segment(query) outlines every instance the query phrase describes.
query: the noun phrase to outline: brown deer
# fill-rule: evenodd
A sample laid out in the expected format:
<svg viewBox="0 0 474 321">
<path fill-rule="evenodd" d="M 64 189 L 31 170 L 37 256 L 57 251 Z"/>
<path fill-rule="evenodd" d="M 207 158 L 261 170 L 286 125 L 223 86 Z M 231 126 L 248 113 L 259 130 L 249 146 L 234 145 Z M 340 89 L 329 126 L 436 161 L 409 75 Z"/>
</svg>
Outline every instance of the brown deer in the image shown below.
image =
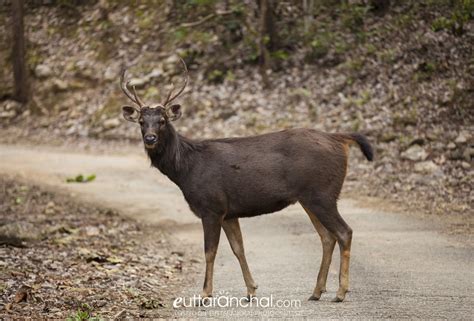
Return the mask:
<svg viewBox="0 0 474 321">
<path fill-rule="evenodd" d="M 157 168 L 180 188 L 192 211 L 201 219 L 204 233 L 204 244 L 206 267 L 202 298 L 212 296 L 214 262 L 222 228 L 241 267 L 249 299 L 256 295 L 257 286 L 251 274 L 245 257 L 239 219 L 275 212 L 297 202 L 301 204 L 311 220 L 322 241 L 323 253 L 316 285 L 310 300 L 319 300 L 322 293 L 326 291 L 326 282 L 333 251 L 337 241 L 340 250 L 339 288 L 334 302 L 340 302 L 344 300 L 349 284 L 349 266 L 352 230 L 338 212 L 337 201 L 345 178 L 350 144 L 357 143 L 365 156 L 370 162 L 373 158 L 373 149 L 365 137 L 359 133 L 345 134 L 332 134 L 310 129 L 292 129 L 249 137 L 200 140 L 192 140 L 177 133 L 171 122 L 181 117 L 181 106 L 173 102 L 184 90 L 188 81 L 187 65 L 181 60 L 184 66 L 185 78 L 183 85 L 174 95 L 174 86 L 162 104 L 148 106 L 139 98 L 133 86 L 133 95 L 128 88 L 129 82 L 125 82 L 125 69 L 121 78 L 121 87 L 124 93 L 136 106 L 125 106 L 121 109 L 126 120 L 139 123 L 146 151 L 153 166 Z"/>
</svg>

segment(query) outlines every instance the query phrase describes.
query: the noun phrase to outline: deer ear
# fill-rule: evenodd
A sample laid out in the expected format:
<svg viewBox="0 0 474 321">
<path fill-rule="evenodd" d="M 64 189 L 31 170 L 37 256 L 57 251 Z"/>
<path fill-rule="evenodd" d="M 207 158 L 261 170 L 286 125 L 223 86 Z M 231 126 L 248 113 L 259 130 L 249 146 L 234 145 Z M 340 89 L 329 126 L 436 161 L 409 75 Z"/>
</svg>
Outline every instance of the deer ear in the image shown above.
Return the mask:
<svg viewBox="0 0 474 321">
<path fill-rule="evenodd" d="M 167 114 L 170 121 L 174 121 L 180 118 L 182 114 L 181 109 L 181 105 L 179 104 L 172 104 L 167 110 Z"/>
<path fill-rule="evenodd" d="M 123 117 L 128 121 L 133 122 L 137 122 L 138 118 L 139 112 L 136 108 L 129 106 L 123 106 L 122 109 Z"/>
</svg>

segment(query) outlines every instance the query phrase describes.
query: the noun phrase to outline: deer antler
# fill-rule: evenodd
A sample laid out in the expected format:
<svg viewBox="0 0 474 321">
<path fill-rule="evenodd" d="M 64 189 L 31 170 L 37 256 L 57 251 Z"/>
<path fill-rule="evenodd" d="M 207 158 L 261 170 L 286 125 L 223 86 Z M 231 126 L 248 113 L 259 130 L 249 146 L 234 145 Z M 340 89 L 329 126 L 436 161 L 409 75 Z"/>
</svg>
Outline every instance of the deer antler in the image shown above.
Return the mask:
<svg viewBox="0 0 474 321">
<path fill-rule="evenodd" d="M 168 94 L 166 99 L 163 105 L 166 109 L 166 106 L 170 104 L 173 101 L 180 96 L 186 87 L 188 82 L 189 77 L 188 76 L 188 70 L 186 64 L 182 58 L 180 56 L 179 58 L 183 65 L 185 76 L 183 84 L 179 91 L 174 95 L 172 95 L 174 90 L 174 85 L 172 82 L 172 87 L 169 93 Z"/>
<path fill-rule="evenodd" d="M 126 71 L 125 67 L 122 72 L 120 81 L 121 87 L 122 90 L 129 99 L 137 105 L 138 105 L 140 109 L 144 106 L 144 104 L 137 94 L 135 86 L 132 86 L 133 90 L 133 96 L 132 94 L 128 88 L 130 81 L 126 81 L 125 77 Z"/>
<path fill-rule="evenodd" d="M 140 99 L 136 91 L 135 86 L 132 86 L 133 94 L 130 91 L 128 87 L 131 81 L 126 81 L 126 71 L 125 67 L 122 71 L 120 82 L 122 90 L 127 97 L 141 109 L 141 108 L 145 106 L 144 102 Z M 188 70 L 186 64 L 183 59 L 179 57 L 183 65 L 185 76 L 183 84 L 179 91 L 173 95 L 174 91 L 174 85 L 175 84 L 171 83 L 172 87 L 169 92 L 164 103 L 161 106 L 165 108 L 173 101 L 181 95 L 185 89 L 187 85 L 189 77 L 188 76 Z"/>
</svg>

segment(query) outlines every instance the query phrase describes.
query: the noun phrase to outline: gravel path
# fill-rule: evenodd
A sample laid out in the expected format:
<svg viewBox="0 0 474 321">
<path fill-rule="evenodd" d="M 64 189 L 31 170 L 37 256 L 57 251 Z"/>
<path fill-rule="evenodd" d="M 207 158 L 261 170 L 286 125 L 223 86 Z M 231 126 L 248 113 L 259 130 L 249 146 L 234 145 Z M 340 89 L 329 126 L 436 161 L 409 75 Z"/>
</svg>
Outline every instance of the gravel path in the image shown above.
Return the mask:
<svg viewBox="0 0 474 321">
<path fill-rule="evenodd" d="M 200 307 L 164 310 L 165 316 L 211 317 L 238 316 L 269 316 L 327 318 L 414 318 L 471 319 L 474 311 L 474 252 L 472 246 L 457 241 L 441 233 L 434 223 L 409 215 L 362 208 L 352 200 L 340 201 L 340 211 L 354 231 L 351 265 L 351 286 L 346 301 L 338 304 L 330 302 L 337 288 L 338 259 L 336 254 L 329 273 L 328 291 L 319 302 L 306 301 L 312 291 L 318 270 L 321 253 L 320 241 L 302 208 L 295 205 L 277 214 L 242 220 L 241 224 L 250 268 L 259 287 L 258 294 L 260 298 L 269 297 L 284 304 L 300 304 L 299 307 L 283 308 L 279 307 L 215 308 Z M 38 147 L 32 148 L 0 145 L 1 172 L 20 175 L 36 182 L 68 190 L 79 198 L 119 209 L 123 214 L 148 222 L 156 223 L 174 232 L 176 242 L 183 242 L 189 245 L 186 256 L 203 260 L 201 224 L 190 212 L 178 188 L 155 170 L 150 168 L 143 152 L 133 148 L 114 155 L 66 152 L 58 149 Z M 215 295 L 223 294 L 238 297 L 246 293 L 238 264 L 223 236 L 216 263 Z M 204 263 L 202 262 L 202 271 L 191 274 L 189 287 L 177 290 L 176 296 L 190 297 L 199 293 L 203 277 Z M 79 173 L 98 175 L 96 181 L 86 184 L 65 184 L 65 178 Z"/>
</svg>

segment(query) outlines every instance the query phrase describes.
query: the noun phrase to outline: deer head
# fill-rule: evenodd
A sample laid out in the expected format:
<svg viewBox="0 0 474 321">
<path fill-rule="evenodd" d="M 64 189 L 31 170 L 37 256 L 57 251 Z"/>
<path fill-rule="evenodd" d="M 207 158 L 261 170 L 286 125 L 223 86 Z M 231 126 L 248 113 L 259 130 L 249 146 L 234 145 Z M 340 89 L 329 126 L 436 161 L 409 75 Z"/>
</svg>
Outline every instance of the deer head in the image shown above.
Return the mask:
<svg viewBox="0 0 474 321">
<path fill-rule="evenodd" d="M 158 143 L 161 132 L 165 130 L 170 121 L 177 120 L 181 115 L 181 104 L 173 104 L 173 101 L 183 93 L 188 81 L 188 71 L 185 62 L 180 58 L 183 65 L 185 78 L 181 87 L 175 94 L 174 91 L 174 83 L 163 103 L 159 103 L 151 106 L 147 105 L 141 100 L 136 91 L 135 86 L 132 86 L 133 93 L 128 89 L 130 81 L 126 81 L 126 69 L 123 70 L 120 81 L 121 88 L 125 95 L 133 102 L 135 106 L 123 106 L 122 109 L 123 116 L 126 120 L 139 123 L 141 128 L 143 140 L 146 148 L 152 148 Z"/>
</svg>

